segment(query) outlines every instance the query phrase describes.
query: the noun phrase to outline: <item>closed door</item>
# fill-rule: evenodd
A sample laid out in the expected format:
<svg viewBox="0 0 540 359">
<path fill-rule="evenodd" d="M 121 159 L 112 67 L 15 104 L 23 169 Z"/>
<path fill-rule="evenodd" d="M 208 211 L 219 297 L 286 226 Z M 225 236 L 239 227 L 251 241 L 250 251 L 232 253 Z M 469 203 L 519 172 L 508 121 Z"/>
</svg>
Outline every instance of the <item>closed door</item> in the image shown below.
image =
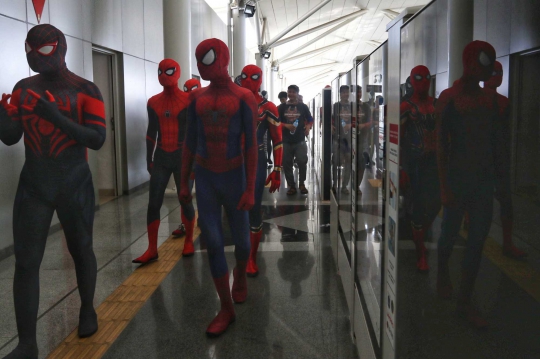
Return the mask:
<svg viewBox="0 0 540 359">
<path fill-rule="evenodd" d="M 519 93 L 517 101 L 513 102 L 518 104 L 516 128 L 515 155 L 515 192 L 518 194 L 534 200 L 540 199 L 540 105 L 540 66 L 540 52 L 520 57 L 519 86 Z"/>
<path fill-rule="evenodd" d="M 106 140 L 103 146 L 97 153 L 98 168 L 96 182 L 99 190 L 100 202 L 101 204 L 117 196 L 118 195 L 116 165 L 115 127 L 114 116 L 112 55 L 94 51 L 93 54 L 93 63 L 94 83 L 97 85 L 101 92 L 105 106 L 105 114 L 107 126 Z"/>
</svg>

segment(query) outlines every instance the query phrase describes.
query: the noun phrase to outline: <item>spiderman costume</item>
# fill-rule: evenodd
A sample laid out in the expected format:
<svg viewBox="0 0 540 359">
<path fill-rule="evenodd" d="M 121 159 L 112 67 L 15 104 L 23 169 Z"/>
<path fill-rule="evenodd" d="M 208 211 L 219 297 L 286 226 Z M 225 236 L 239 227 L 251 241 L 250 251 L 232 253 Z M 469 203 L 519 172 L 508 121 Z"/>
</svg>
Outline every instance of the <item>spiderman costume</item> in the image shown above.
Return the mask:
<svg viewBox="0 0 540 359">
<path fill-rule="evenodd" d="M 428 95 L 431 77 L 428 67 L 420 65 L 413 68 L 410 74 L 410 82 L 413 90 L 411 96 L 404 99 L 400 106 L 401 122 L 405 140 L 405 157 L 407 161 L 407 173 L 412 189 L 412 202 L 413 206 L 412 219 L 413 240 L 416 246 L 417 262 L 417 267 L 421 272 L 429 269 L 426 257 L 426 248 L 424 244 L 425 233 L 431 226 L 440 209 L 440 193 L 436 152 L 435 110 L 433 98 Z"/>
<path fill-rule="evenodd" d="M 250 251 L 248 210 L 253 207 L 257 160 L 256 134 L 257 114 L 257 104 L 251 92 L 234 84 L 228 75 L 229 53 L 228 46 L 219 39 L 207 39 L 198 45 L 196 51 L 197 65 L 202 78 L 211 82 L 209 86 L 191 93 L 188 111 L 188 124 L 183 154 L 181 189 L 180 198 L 185 203 L 191 202 L 191 193 L 188 187 L 189 171 L 195 161 L 195 173 L 197 184 L 197 201 L 201 231 L 207 242 L 207 249 L 211 271 L 221 303 L 221 309 L 206 331 L 208 336 L 217 336 L 224 332 L 235 319 L 235 313 L 231 298 L 228 270 L 223 245 L 224 240 L 221 222 L 221 206 L 225 208 L 235 245 L 236 266 L 233 272 L 232 298 L 237 304 L 246 301 L 247 291 L 246 267 Z"/>
<path fill-rule="evenodd" d="M 481 41 L 473 41 L 466 46 L 463 52 L 463 63 L 464 71 L 462 77 L 454 83 L 452 87 L 442 92 L 435 109 L 437 128 L 437 152 L 442 203 L 444 207 L 443 221 L 438 246 L 438 264 L 437 289 L 440 297 L 449 298 L 452 293 L 448 262 L 466 210 L 470 216 L 470 224 L 462 268 L 460 291 L 458 297 L 458 312 L 476 327 L 481 328 L 488 325 L 471 303 L 474 284 L 479 270 L 484 242 L 491 226 L 493 202 L 493 191 L 496 175 L 505 169 L 502 129 L 502 120 L 499 112 L 497 99 L 493 91 L 482 89 L 479 85 L 479 81 L 487 81 L 492 75 L 496 56 L 494 48 L 488 43 Z"/>
<path fill-rule="evenodd" d="M 200 81 L 196 79 L 190 79 L 186 81 L 183 88 L 186 93 L 189 93 L 197 89 L 199 89 L 202 87 Z"/>
<path fill-rule="evenodd" d="M 158 66 L 158 79 L 164 90 L 148 100 L 147 108 L 149 121 L 146 138 L 147 156 L 147 169 L 151 176 L 150 182 L 149 201 L 147 215 L 147 222 L 149 245 L 145 253 L 141 256 L 133 260 L 133 263 L 146 263 L 158 259 L 157 243 L 158 231 L 160 224 L 160 212 L 167 184 L 172 174 L 176 183 L 178 194 L 180 190 L 180 179 L 182 152 L 182 147 L 185 135 L 188 96 L 178 88 L 178 81 L 181 71 L 179 64 L 171 59 L 163 59 Z M 184 257 L 194 255 L 193 236 L 195 217 L 193 203 L 181 205 L 181 214 L 182 222 L 185 227 L 186 235 L 183 252 Z"/>
<path fill-rule="evenodd" d="M 258 67 L 254 65 L 248 65 L 243 68 L 241 75 L 241 83 L 243 87 L 251 91 L 254 95 L 258 105 L 257 142 L 258 152 L 257 173 L 255 189 L 255 206 L 249 211 L 251 248 L 247 268 L 247 275 L 253 277 L 258 275 L 258 267 L 256 261 L 257 252 L 262 233 L 262 221 L 261 204 L 264 187 L 270 183 L 270 193 L 274 192 L 280 188 L 282 153 L 283 149 L 282 140 L 282 134 L 277 107 L 259 94 L 260 87 L 262 82 L 262 70 Z M 273 145 L 274 163 L 274 168 L 271 174 L 266 179 L 267 167 L 266 144 L 265 137 L 268 132 L 272 140 Z"/>
<path fill-rule="evenodd" d="M 39 74 L 19 81 L 14 87 L 10 105 L 6 104 L 8 95 L 3 97 L 0 113 L 0 139 L 7 145 L 16 144 L 24 134 L 25 154 L 26 160 L 21 174 L 13 211 L 14 242 L 16 262 L 13 288 L 16 318 L 19 337 L 19 344 L 5 359 L 37 358 L 36 325 L 39 302 L 39 270 L 51 221 L 55 210 L 63 228 L 69 250 L 74 260 L 81 303 L 78 332 L 80 337 L 89 337 L 97 331 L 98 325 L 93 303 L 97 271 L 96 259 L 92 247 L 92 238 L 95 200 L 91 173 L 87 161 L 87 147 L 97 151 L 103 144 L 106 136 L 105 109 L 99 89 L 92 83 L 74 74 L 67 69 L 65 62 L 67 47 L 64 34 L 53 26 L 46 24 L 33 27 L 29 32 L 25 43 L 28 62 L 32 70 Z"/>
</svg>

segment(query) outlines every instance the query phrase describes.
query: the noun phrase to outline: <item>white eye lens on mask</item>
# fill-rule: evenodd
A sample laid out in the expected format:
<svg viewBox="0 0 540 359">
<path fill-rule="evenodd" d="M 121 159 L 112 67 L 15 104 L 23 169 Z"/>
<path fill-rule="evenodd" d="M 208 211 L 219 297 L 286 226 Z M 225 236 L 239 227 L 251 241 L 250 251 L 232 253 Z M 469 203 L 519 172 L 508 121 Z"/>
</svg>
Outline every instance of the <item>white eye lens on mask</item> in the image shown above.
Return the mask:
<svg viewBox="0 0 540 359">
<path fill-rule="evenodd" d="M 158 69 L 158 75 L 161 75 L 162 74 L 162 70 L 160 69 Z"/>
<path fill-rule="evenodd" d="M 176 70 L 174 69 L 176 68 L 171 68 L 169 69 L 168 69 L 164 72 L 169 76 L 170 76 L 174 74 Z"/>
<path fill-rule="evenodd" d="M 415 79 L 417 80 L 421 80 L 422 78 L 423 77 L 419 75 L 415 75 Z"/>
<path fill-rule="evenodd" d="M 258 80 L 260 76 L 260 75 L 257 74 L 250 77 L 254 80 Z"/>
<path fill-rule="evenodd" d="M 431 78 L 430 74 L 429 76 L 428 74 L 426 77 L 427 80 L 430 80 Z"/>
<path fill-rule="evenodd" d="M 242 73 L 241 76 L 242 79 L 246 79 L 247 77 L 248 76 L 244 73 Z"/>
<path fill-rule="evenodd" d="M 32 49 L 28 43 L 26 41 L 25 43 L 25 49 L 26 53 L 28 53 L 32 51 Z"/>
<path fill-rule="evenodd" d="M 492 64 L 492 63 L 487 54 L 486 54 L 482 51 L 479 56 L 479 61 L 482 66 L 488 66 Z"/>
<path fill-rule="evenodd" d="M 198 88 L 198 85 L 196 85 L 191 89 L 194 90 Z"/>
<path fill-rule="evenodd" d="M 214 62 L 216 57 L 215 55 L 215 51 L 212 49 L 206 53 L 201 62 L 205 65 L 210 65 Z"/>
<path fill-rule="evenodd" d="M 188 90 L 186 86 L 183 87 L 183 88 L 186 93 Z"/>
<path fill-rule="evenodd" d="M 55 44 L 47 44 L 41 47 L 37 50 L 41 55 L 51 55 L 54 51 L 56 49 L 57 43 L 53 43 Z"/>
</svg>

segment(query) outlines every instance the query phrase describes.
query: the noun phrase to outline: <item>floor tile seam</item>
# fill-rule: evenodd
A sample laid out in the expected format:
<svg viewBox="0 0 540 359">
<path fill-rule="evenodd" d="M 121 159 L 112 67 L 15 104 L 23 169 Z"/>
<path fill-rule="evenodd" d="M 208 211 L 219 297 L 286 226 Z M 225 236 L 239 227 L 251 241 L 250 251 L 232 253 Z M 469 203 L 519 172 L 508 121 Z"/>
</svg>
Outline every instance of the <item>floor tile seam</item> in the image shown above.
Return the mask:
<svg viewBox="0 0 540 359">
<path fill-rule="evenodd" d="M 100 356 L 95 358 L 99 358 L 106 353 L 108 349 L 121 334 L 129 322 L 137 315 L 140 310 L 169 274 L 173 269 L 175 265 L 169 266 L 167 272 L 157 271 L 155 267 L 161 268 L 164 265 L 153 266 L 147 266 L 139 267 L 140 271 L 137 274 L 155 274 L 164 273 L 168 274 L 162 277 L 160 282 L 154 285 L 145 286 L 139 285 L 131 285 L 127 286 L 123 284 L 130 279 L 137 272 L 133 271 L 127 279 L 100 304 L 97 310 L 99 312 L 101 308 L 110 303 L 133 303 L 141 306 L 136 310 L 133 310 L 129 319 L 123 320 L 117 320 L 117 322 L 121 322 L 126 321 L 126 325 L 116 333 L 116 337 L 111 341 L 107 343 L 106 348 Z M 145 297 L 143 301 L 110 300 L 110 298 L 119 297 L 117 292 L 120 287 L 140 288 L 145 287 L 151 288 L 151 293 L 145 292 L 144 297 Z M 169 247 L 173 248 L 167 248 L 169 251 L 183 248 L 185 238 L 175 239 L 171 236 L 158 248 Z M 66 342 L 68 338 L 73 335 L 74 331 L 50 353 L 48 357 L 55 357 L 52 355 L 60 351 L 58 350 L 66 345 L 79 345 L 71 342 Z M 177 263 L 182 257 L 181 253 L 177 258 L 165 260 L 160 260 L 160 262 L 172 262 Z M 200 233 L 200 229 L 196 226 L 193 236 L 196 239 Z M 91 342 L 87 345 L 103 345 L 104 343 Z M 96 333 L 100 337 L 104 334 Z M 126 298 L 127 295 L 121 298 Z M 108 321 L 109 323 L 113 321 Z"/>
</svg>

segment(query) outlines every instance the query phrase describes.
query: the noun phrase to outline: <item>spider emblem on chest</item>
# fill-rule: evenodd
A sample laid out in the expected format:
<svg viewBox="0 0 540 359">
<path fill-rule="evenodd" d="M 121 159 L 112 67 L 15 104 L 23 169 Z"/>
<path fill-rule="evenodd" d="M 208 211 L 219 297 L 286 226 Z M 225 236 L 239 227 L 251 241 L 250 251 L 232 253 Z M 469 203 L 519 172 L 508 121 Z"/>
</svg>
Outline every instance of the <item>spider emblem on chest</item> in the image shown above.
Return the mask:
<svg viewBox="0 0 540 359">
<path fill-rule="evenodd" d="M 171 115 L 170 110 L 166 110 L 164 114 L 166 118 L 170 118 Z"/>
</svg>

